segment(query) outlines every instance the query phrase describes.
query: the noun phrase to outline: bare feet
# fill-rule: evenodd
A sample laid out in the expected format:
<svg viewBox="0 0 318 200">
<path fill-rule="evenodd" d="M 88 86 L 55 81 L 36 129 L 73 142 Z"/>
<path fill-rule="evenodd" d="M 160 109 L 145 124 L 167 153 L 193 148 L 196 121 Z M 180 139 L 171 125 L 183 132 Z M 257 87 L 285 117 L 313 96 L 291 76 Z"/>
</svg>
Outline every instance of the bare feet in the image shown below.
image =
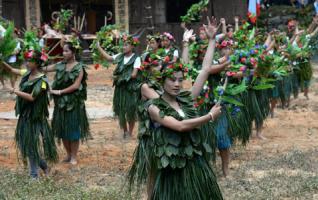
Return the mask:
<svg viewBox="0 0 318 200">
<path fill-rule="evenodd" d="M 78 162 L 77 161 L 75 158 L 71 158 L 70 163 L 71 164 L 73 165 L 77 165 Z"/>
<path fill-rule="evenodd" d="M 263 133 L 257 133 L 256 136 L 257 139 L 262 140 L 266 140 L 268 139 L 261 134 Z"/>
<path fill-rule="evenodd" d="M 67 157 L 63 160 L 62 159 L 62 163 L 70 163 L 71 159 L 71 157 L 69 156 Z"/>
<path fill-rule="evenodd" d="M 128 131 L 125 131 L 123 137 L 124 139 L 128 139 L 132 138 L 132 133 Z"/>
</svg>

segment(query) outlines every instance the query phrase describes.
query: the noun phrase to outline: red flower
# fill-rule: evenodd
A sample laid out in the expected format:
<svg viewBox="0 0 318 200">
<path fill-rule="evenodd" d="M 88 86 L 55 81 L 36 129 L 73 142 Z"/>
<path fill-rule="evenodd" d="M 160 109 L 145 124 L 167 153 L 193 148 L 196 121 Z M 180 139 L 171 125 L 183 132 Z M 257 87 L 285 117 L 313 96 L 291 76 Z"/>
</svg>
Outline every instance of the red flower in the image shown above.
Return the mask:
<svg viewBox="0 0 318 200">
<path fill-rule="evenodd" d="M 27 59 L 31 59 L 33 56 L 33 50 L 31 50 L 24 53 L 24 58 Z"/>
<path fill-rule="evenodd" d="M 147 66 L 145 65 L 149 65 L 149 63 L 145 61 L 144 60 L 143 65 Z"/>
<path fill-rule="evenodd" d="M 246 66 L 242 66 L 241 68 L 240 66 L 240 71 L 244 72 L 246 70 Z"/>
<path fill-rule="evenodd" d="M 230 71 L 225 74 L 230 77 L 236 75 L 236 72 L 230 72 Z"/>
<path fill-rule="evenodd" d="M 166 68 L 173 69 L 174 68 L 173 65 L 170 65 Z"/>
<path fill-rule="evenodd" d="M 241 57 L 241 62 L 244 63 L 246 63 L 246 58 L 244 56 L 242 59 Z"/>
<path fill-rule="evenodd" d="M 205 98 L 208 98 L 209 96 L 208 92 L 205 93 Z"/>
<path fill-rule="evenodd" d="M 265 56 L 263 54 L 259 57 L 263 60 L 265 60 Z"/>
<path fill-rule="evenodd" d="M 133 40 L 134 43 L 139 43 L 139 39 L 136 37 L 134 37 Z"/>
<path fill-rule="evenodd" d="M 157 60 L 155 60 L 151 63 L 154 65 L 158 65 L 159 64 Z"/>
<path fill-rule="evenodd" d="M 256 65 L 257 62 L 255 58 L 250 58 L 250 61 L 252 65 Z"/>
<path fill-rule="evenodd" d="M 100 64 L 95 64 L 94 66 L 95 70 L 99 69 L 100 68 Z"/>
<path fill-rule="evenodd" d="M 46 52 L 43 50 L 42 50 L 40 59 L 45 62 L 48 60 L 48 55 L 44 53 Z"/>
<path fill-rule="evenodd" d="M 170 61 L 169 55 L 168 57 L 167 55 L 164 59 L 164 62 L 167 63 Z"/>
</svg>

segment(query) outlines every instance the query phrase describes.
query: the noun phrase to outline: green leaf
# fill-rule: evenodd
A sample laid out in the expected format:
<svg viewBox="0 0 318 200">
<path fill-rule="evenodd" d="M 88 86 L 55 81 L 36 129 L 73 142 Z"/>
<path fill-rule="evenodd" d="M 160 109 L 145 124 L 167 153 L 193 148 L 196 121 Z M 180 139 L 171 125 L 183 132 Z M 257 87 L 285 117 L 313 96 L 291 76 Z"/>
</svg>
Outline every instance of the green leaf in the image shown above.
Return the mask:
<svg viewBox="0 0 318 200">
<path fill-rule="evenodd" d="M 161 160 L 161 164 L 163 168 L 166 168 L 169 164 L 169 160 L 167 156 L 162 156 L 160 160 Z"/>
<path fill-rule="evenodd" d="M 179 149 L 178 151 L 178 147 L 177 149 L 176 147 L 172 145 L 169 145 L 165 147 L 165 154 L 169 157 L 171 157 L 173 155 L 178 155 Z"/>
<path fill-rule="evenodd" d="M 201 140 L 200 135 L 196 132 L 191 132 L 190 135 L 191 140 L 194 145 L 196 145 L 200 144 Z"/>
<path fill-rule="evenodd" d="M 245 106 L 240 102 L 231 97 L 227 96 L 222 96 L 222 98 L 221 96 L 222 100 L 231 104 L 233 104 L 239 106 Z"/>
<path fill-rule="evenodd" d="M 184 158 L 179 157 L 177 158 L 176 159 L 176 164 L 177 168 L 184 168 L 186 165 L 186 159 Z"/>
<path fill-rule="evenodd" d="M 206 152 L 209 153 L 213 153 L 212 149 L 209 144 L 205 143 L 203 143 L 203 147 L 204 147 Z"/>
<path fill-rule="evenodd" d="M 165 114 L 163 111 L 160 111 L 159 114 L 160 118 L 164 118 Z"/>
<path fill-rule="evenodd" d="M 181 142 L 181 137 L 176 133 L 172 132 L 168 132 L 164 134 L 164 139 L 166 143 L 171 144 L 175 146 L 179 146 Z"/>
<path fill-rule="evenodd" d="M 155 150 L 155 154 L 157 157 L 161 157 L 164 153 L 164 147 L 160 146 L 158 147 L 156 147 Z"/>
<path fill-rule="evenodd" d="M 195 153 L 201 156 L 203 155 L 201 150 L 195 149 L 194 148 L 194 153 Z"/>
<path fill-rule="evenodd" d="M 184 150 L 185 154 L 190 157 L 192 157 L 193 151 L 193 147 L 190 145 L 188 145 Z"/>
<path fill-rule="evenodd" d="M 263 84 L 259 85 L 253 86 L 253 89 L 256 90 L 261 90 L 274 88 L 275 86 L 271 84 Z"/>
</svg>

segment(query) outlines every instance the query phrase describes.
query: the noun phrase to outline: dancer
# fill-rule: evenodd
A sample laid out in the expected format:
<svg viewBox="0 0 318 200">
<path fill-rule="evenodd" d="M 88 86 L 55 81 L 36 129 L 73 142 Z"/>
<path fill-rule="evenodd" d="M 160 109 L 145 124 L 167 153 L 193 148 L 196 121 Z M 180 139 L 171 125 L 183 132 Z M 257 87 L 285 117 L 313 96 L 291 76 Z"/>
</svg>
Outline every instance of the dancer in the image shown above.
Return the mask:
<svg viewBox="0 0 318 200">
<path fill-rule="evenodd" d="M 76 53 L 76 49 L 69 42 L 65 42 L 63 49 L 63 61 L 56 64 L 51 65 L 43 70 L 47 72 L 56 72 L 51 92 L 54 100 L 54 109 L 52 123 L 52 129 L 55 136 L 62 141 L 67 154 L 67 155 L 63 162 L 75 165 L 77 164 L 77 156 L 79 148 L 79 141 L 87 140 L 90 136 L 89 124 L 85 106 L 85 101 L 87 98 L 87 75 L 84 64 L 76 61 L 75 57 Z"/>
<path fill-rule="evenodd" d="M 205 151 L 209 151 L 208 146 L 203 145 L 200 130 L 196 128 L 211 120 L 214 121 L 221 112 L 221 107 L 218 105 L 214 106 L 209 113 L 201 117 L 197 117 L 192 98 L 199 94 L 209 74 L 210 68 L 210 62 L 212 62 L 215 44 L 215 37 L 217 29 L 215 23 L 215 19 L 212 23 L 208 23 L 207 32 L 209 39 L 209 44 L 205 58 L 203 62 L 203 69 L 196 80 L 192 89 L 192 95 L 188 92 L 181 92 L 184 75 L 186 68 L 180 63 L 176 63 L 169 65 L 163 70 L 161 81 L 164 93 L 159 98 L 151 100 L 148 110 L 154 129 L 152 130 L 155 155 L 151 163 L 151 173 L 154 177 L 152 178 L 153 182 L 148 185 L 151 190 L 148 190 L 148 199 L 158 200 L 159 199 L 181 199 L 185 200 L 190 199 L 223 199 L 220 191 L 215 179 L 216 178 L 208 162 L 203 155 Z"/>
<path fill-rule="evenodd" d="M 110 62 L 115 62 L 117 66 L 113 74 L 114 78 L 114 84 L 115 88 L 113 100 L 113 109 L 114 113 L 119 119 L 119 123 L 120 127 L 124 132 L 123 138 L 132 137 L 133 131 L 137 117 L 137 109 L 139 93 L 139 82 L 137 79 L 138 71 L 141 65 L 141 60 L 139 56 L 134 52 L 134 47 L 136 47 L 139 43 L 138 39 L 131 36 L 123 36 L 122 40 L 124 42 L 123 46 L 122 53 L 115 55 L 110 55 L 105 51 L 101 48 L 99 44 L 97 45 L 99 51 L 103 57 L 105 59 Z"/>
<path fill-rule="evenodd" d="M 41 71 L 42 64 L 47 60 L 47 56 L 43 52 L 31 50 L 24 54 L 24 56 L 27 61 L 27 69 L 16 69 L 4 62 L 4 65 L 7 70 L 13 74 L 22 76 L 22 78 L 18 89 L 12 88 L 7 90 L 17 95 L 16 106 L 15 105 L 16 113 L 19 117 L 16 129 L 15 136 L 16 145 L 20 152 L 23 159 L 28 159 L 30 170 L 30 176 L 35 179 L 39 177 L 38 170 L 38 166 L 42 169 L 46 175 L 48 175 L 49 169 L 46 161 L 55 162 L 58 160 L 58 156 L 56 146 L 54 141 L 54 137 L 48 123 L 49 112 L 48 111 L 49 100 L 47 92 L 49 88 L 46 76 Z"/>
</svg>

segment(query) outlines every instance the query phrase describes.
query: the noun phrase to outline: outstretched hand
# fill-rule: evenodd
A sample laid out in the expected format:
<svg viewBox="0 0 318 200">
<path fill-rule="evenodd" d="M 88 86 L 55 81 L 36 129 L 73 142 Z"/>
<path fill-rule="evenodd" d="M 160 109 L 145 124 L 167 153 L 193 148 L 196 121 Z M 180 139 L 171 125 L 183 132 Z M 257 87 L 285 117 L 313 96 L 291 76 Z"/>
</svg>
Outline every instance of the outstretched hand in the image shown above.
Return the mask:
<svg viewBox="0 0 318 200">
<path fill-rule="evenodd" d="M 189 42 L 190 39 L 196 36 L 195 35 L 194 33 L 193 35 L 193 29 L 188 30 L 186 29 L 183 35 L 183 41 L 185 42 Z"/>
<path fill-rule="evenodd" d="M 218 26 L 217 21 L 215 17 L 211 17 L 211 21 L 209 17 L 207 17 L 208 25 L 203 25 L 203 26 L 208 38 L 210 39 L 214 39 L 220 26 L 220 23 Z"/>
</svg>

